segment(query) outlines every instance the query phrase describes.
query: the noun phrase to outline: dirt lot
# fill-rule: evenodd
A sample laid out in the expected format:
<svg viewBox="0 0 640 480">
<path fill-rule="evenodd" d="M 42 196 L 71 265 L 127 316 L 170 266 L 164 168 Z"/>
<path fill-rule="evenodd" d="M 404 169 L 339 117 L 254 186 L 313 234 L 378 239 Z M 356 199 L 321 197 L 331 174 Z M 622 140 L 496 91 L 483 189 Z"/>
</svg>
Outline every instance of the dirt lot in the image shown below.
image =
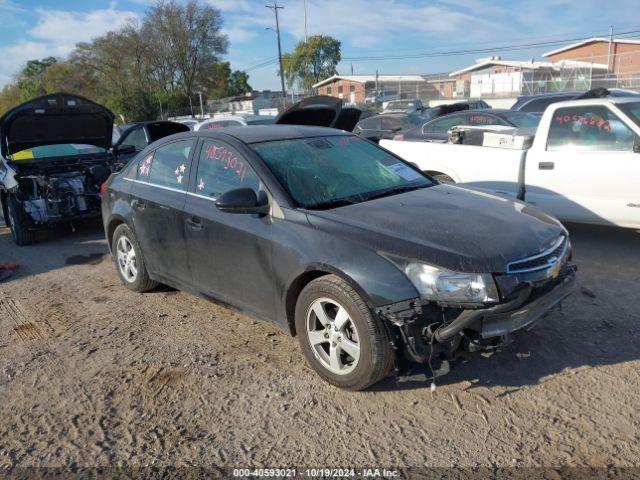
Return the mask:
<svg viewBox="0 0 640 480">
<path fill-rule="evenodd" d="M 0 262 L 11 260 L 21 264 L 15 275 L 0 283 L 0 470 L 21 466 L 189 466 L 411 466 L 638 466 L 640 462 L 640 310 L 640 233 L 631 231 L 579 226 L 571 227 L 579 276 L 578 292 L 564 304 L 564 309 L 502 351 L 486 357 L 479 355 L 456 366 L 448 376 L 441 378 L 434 394 L 421 378 L 398 383 L 392 378 L 364 393 L 342 392 L 323 383 L 304 363 L 296 340 L 265 324 L 194 297 L 167 289 L 141 295 L 128 291 L 119 282 L 98 225 L 89 225 L 72 234 L 61 230 L 35 246 L 15 248 L 5 227 L 0 229 Z"/>
</svg>

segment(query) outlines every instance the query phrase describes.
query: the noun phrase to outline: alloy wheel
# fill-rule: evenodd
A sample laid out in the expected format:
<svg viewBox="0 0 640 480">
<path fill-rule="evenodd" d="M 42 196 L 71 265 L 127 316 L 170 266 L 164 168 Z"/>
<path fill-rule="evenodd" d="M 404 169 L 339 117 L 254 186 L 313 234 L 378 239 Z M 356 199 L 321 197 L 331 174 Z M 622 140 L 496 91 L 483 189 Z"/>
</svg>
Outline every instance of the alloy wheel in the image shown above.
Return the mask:
<svg viewBox="0 0 640 480">
<path fill-rule="evenodd" d="M 125 280 L 130 283 L 135 282 L 138 274 L 138 268 L 135 250 L 131 242 L 127 237 L 123 235 L 118 239 L 116 252 L 118 265 L 120 272 Z"/>
<path fill-rule="evenodd" d="M 315 300 L 309 307 L 306 317 L 306 335 L 313 352 L 323 367 L 335 374 L 344 375 L 351 373 L 356 367 L 360 358 L 361 346 L 359 340 L 359 335 L 355 324 L 346 309 L 335 300 L 327 298 L 321 298 Z"/>
</svg>

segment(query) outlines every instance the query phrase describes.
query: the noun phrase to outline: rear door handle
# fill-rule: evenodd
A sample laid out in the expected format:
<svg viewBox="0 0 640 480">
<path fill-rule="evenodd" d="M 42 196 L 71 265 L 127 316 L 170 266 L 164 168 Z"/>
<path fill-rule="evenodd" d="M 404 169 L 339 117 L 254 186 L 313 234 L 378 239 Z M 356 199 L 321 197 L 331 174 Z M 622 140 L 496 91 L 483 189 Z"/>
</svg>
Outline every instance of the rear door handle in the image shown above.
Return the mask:
<svg viewBox="0 0 640 480">
<path fill-rule="evenodd" d="M 146 208 L 146 204 L 145 203 L 138 200 L 134 200 L 131 202 L 131 206 L 135 209 L 139 210 L 143 210 Z"/>
<path fill-rule="evenodd" d="M 555 165 L 554 166 L 554 162 L 540 162 L 539 165 L 539 169 L 542 170 L 553 170 Z"/>
<path fill-rule="evenodd" d="M 186 220 L 187 225 L 193 230 L 198 231 L 202 230 L 203 229 L 203 225 L 200 219 L 196 217 L 193 217 Z"/>
</svg>

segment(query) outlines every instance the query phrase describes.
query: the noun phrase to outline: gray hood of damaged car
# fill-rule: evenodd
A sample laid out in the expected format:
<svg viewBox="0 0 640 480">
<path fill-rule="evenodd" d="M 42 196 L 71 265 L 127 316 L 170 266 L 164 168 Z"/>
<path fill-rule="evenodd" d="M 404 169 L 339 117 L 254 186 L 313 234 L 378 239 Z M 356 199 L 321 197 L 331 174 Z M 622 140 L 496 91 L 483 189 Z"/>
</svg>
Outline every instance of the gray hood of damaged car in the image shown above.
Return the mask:
<svg viewBox="0 0 640 480">
<path fill-rule="evenodd" d="M 17 152 L 40 146 L 58 144 L 86 144 L 106 149 L 110 148 L 113 130 L 114 114 L 105 107 L 80 96 L 63 93 L 56 93 L 37 98 L 24 103 L 8 111 L 0 118 L 1 154 L 5 158 Z"/>
<path fill-rule="evenodd" d="M 314 227 L 337 236 L 345 236 L 349 240 L 380 253 L 387 253 L 409 259 L 413 259 L 455 271 L 494 273 L 504 273 L 509 262 L 534 255 L 548 248 L 565 230 L 558 222 L 534 208 L 522 203 L 464 188 L 444 184 L 329 210 L 308 212 L 309 221 Z"/>
</svg>

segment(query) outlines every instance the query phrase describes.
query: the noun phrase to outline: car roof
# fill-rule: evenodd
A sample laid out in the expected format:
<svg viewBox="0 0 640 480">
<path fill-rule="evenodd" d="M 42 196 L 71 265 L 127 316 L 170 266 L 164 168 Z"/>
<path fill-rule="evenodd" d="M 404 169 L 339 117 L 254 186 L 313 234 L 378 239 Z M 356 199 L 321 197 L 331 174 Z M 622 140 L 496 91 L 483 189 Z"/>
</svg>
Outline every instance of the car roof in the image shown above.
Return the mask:
<svg viewBox="0 0 640 480">
<path fill-rule="evenodd" d="M 545 98 L 563 96 L 576 96 L 581 94 L 581 92 L 573 91 L 569 91 L 565 92 L 548 92 L 533 94 L 526 95 L 522 95 L 517 98 L 519 101 L 524 100 L 528 100 L 541 98 Z"/>
<path fill-rule="evenodd" d="M 273 125 L 252 125 L 240 127 L 227 127 L 223 129 L 203 130 L 179 133 L 166 138 L 176 139 L 181 138 L 191 138 L 195 137 L 200 138 L 206 137 L 217 138 L 223 138 L 226 136 L 231 136 L 246 144 L 260 143 L 263 142 L 304 138 L 341 135 L 353 135 L 352 133 L 341 130 L 331 128 L 312 126 L 289 125 L 285 124 L 277 124 Z"/>
<path fill-rule="evenodd" d="M 574 100 L 570 100 L 559 102 L 553 104 L 554 108 L 561 107 L 587 106 L 592 105 L 615 104 L 640 103 L 640 99 L 639 97 L 608 97 L 604 98 L 582 99 Z"/>
</svg>

